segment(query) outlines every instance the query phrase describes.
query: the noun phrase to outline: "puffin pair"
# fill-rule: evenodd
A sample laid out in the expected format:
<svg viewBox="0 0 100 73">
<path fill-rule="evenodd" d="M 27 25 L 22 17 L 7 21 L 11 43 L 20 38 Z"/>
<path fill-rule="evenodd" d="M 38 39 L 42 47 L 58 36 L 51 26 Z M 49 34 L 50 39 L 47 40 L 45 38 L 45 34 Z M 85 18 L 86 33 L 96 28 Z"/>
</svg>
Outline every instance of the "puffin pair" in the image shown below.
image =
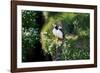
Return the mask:
<svg viewBox="0 0 100 73">
<path fill-rule="evenodd" d="M 63 32 L 62 31 L 62 27 L 60 26 L 54 25 L 53 31 L 52 31 L 54 36 L 58 38 L 59 40 L 63 40 L 64 36 Z"/>
</svg>

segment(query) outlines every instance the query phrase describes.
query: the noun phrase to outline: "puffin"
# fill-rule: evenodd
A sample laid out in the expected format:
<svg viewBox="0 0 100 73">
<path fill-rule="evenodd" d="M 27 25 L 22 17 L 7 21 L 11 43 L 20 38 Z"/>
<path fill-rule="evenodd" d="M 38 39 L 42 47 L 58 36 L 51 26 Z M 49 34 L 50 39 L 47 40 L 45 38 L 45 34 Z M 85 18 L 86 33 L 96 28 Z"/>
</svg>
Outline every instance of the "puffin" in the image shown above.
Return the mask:
<svg viewBox="0 0 100 73">
<path fill-rule="evenodd" d="M 54 36 L 58 38 L 59 40 L 63 40 L 64 39 L 63 35 L 64 36 L 62 29 L 62 26 L 60 26 L 54 25 L 53 31 L 52 31 Z"/>
</svg>

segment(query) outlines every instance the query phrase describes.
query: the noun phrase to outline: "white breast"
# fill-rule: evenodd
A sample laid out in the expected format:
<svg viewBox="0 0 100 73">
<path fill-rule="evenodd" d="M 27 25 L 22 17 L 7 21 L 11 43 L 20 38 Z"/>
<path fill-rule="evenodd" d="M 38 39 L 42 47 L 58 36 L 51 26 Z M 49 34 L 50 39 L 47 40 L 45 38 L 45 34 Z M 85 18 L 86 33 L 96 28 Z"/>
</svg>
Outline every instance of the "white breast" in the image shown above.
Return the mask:
<svg viewBox="0 0 100 73">
<path fill-rule="evenodd" d="M 53 31 L 52 31 L 55 36 L 61 39 L 63 39 L 63 34 L 60 30 L 56 30 L 54 27 Z"/>
<path fill-rule="evenodd" d="M 63 39 L 63 33 L 59 30 L 57 30 L 57 37 Z"/>
<path fill-rule="evenodd" d="M 54 27 L 53 31 L 52 31 L 55 36 L 57 36 L 57 31 Z"/>
</svg>

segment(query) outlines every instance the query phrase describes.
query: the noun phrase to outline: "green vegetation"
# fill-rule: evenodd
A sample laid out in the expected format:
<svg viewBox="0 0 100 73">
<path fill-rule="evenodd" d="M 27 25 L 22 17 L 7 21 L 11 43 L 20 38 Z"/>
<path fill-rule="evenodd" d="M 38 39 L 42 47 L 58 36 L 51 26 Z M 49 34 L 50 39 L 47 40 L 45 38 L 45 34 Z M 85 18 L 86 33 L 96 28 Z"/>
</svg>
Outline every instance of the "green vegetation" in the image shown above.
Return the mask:
<svg viewBox="0 0 100 73">
<path fill-rule="evenodd" d="M 59 55 L 60 59 L 58 60 L 74 60 L 89 59 L 90 57 L 90 49 L 89 44 L 90 28 L 89 23 L 90 25 L 90 15 L 87 13 L 83 13 L 65 12 L 49 12 L 33 11 L 23 10 L 22 13 L 22 55 L 23 59 L 22 60 L 23 62 L 32 61 L 46 61 L 42 58 L 45 58 L 47 61 L 47 57 L 43 57 L 49 54 L 52 58 L 52 60 L 57 60 L 55 59 L 57 52 L 56 50 L 59 45 L 61 50 L 59 50 L 60 56 Z M 64 38 L 63 42 L 58 40 L 57 39 L 53 34 L 52 31 L 54 27 L 53 25 L 61 25 L 63 28 Z M 41 53 L 42 55 L 42 56 L 40 60 Z"/>
</svg>

